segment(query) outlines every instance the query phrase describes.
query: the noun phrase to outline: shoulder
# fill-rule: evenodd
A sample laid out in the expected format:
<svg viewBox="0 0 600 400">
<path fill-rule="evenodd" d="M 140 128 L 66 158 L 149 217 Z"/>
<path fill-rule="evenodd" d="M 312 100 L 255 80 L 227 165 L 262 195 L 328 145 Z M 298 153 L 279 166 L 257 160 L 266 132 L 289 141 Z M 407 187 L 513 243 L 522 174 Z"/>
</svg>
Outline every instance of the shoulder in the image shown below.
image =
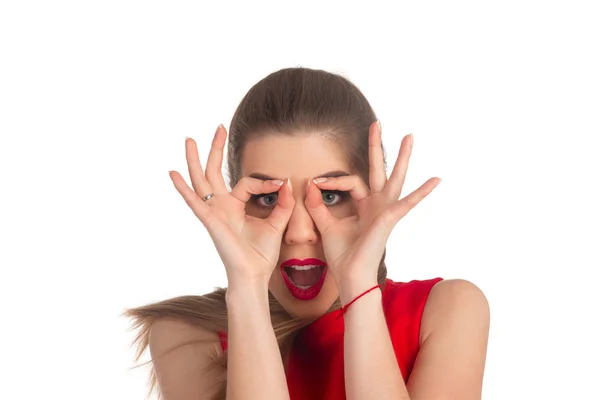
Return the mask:
<svg viewBox="0 0 600 400">
<path fill-rule="evenodd" d="M 490 317 L 489 304 L 483 292 L 474 284 L 466 280 L 456 279 L 437 282 L 431 289 L 422 314 L 419 350 L 407 386 L 411 398 L 444 398 L 481 399 L 482 386 L 487 349 Z"/>
<path fill-rule="evenodd" d="M 462 279 L 451 279 L 447 280 L 442 280 L 433 285 L 426 301 L 422 317 L 420 333 L 420 342 L 423 342 L 434 332 L 441 329 L 448 329 L 456 324 L 480 325 L 485 330 L 489 329 L 490 311 L 488 301 L 482 290 L 472 282 Z"/>
<path fill-rule="evenodd" d="M 216 394 L 220 387 L 219 383 L 225 379 L 226 369 L 216 362 L 222 351 L 217 333 L 182 319 L 172 318 L 161 318 L 153 322 L 149 330 L 149 345 L 155 376 L 163 398 L 201 398 L 209 393 Z"/>
</svg>

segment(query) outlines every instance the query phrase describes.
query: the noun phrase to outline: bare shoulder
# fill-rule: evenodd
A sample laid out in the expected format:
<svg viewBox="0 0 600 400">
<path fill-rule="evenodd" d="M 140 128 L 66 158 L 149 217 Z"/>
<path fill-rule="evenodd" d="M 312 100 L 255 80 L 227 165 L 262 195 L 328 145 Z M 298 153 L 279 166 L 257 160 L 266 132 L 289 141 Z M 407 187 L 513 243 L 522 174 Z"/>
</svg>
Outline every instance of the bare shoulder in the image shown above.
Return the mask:
<svg viewBox="0 0 600 400">
<path fill-rule="evenodd" d="M 462 279 L 451 279 L 440 281 L 433 286 L 426 302 L 422 317 L 420 341 L 424 342 L 431 333 L 448 324 L 469 322 L 484 325 L 481 327 L 489 326 L 490 315 L 489 304 L 485 295 L 479 287 L 470 281 Z"/>
<path fill-rule="evenodd" d="M 485 295 L 476 285 L 466 280 L 457 279 L 440 281 L 433 286 L 426 302 L 421 321 L 420 346 L 407 386 L 411 399 L 434 399 L 446 398 L 470 400 L 481 399 L 482 387 L 488 340 L 490 317 L 489 305 Z"/>
<path fill-rule="evenodd" d="M 215 360 L 223 353 L 217 333 L 187 321 L 173 318 L 162 318 L 155 321 L 150 328 L 149 337 L 149 349 L 160 392 L 165 400 L 195 398 L 207 398 L 207 393 L 216 393 L 219 387 L 219 382 L 224 380 L 226 375 L 226 369 L 220 365 L 216 364 Z"/>
</svg>

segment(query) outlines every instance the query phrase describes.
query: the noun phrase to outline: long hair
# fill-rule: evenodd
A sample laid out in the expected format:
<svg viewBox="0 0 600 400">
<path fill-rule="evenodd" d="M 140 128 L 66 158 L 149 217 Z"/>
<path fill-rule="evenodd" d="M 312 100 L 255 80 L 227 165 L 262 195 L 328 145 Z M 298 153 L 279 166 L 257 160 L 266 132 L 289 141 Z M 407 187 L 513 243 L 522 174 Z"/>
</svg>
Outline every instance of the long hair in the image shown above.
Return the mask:
<svg viewBox="0 0 600 400">
<path fill-rule="evenodd" d="M 370 126 L 377 118 L 368 101 L 356 86 L 343 76 L 325 71 L 301 67 L 283 69 L 270 74 L 254 85 L 243 98 L 235 111 L 230 125 L 227 158 L 227 168 L 230 187 L 234 187 L 240 179 L 241 160 L 242 152 L 249 139 L 276 133 L 281 135 L 316 134 L 332 140 L 342 148 L 350 164 L 369 185 L 368 131 Z M 153 322 L 161 318 L 177 318 L 215 332 L 227 332 L 227 311 L 225 299 L 226 288 L 216 288 L 213 292 L 203 295 L 182 296 L 135 308 L 128 309 L 122 314 L 132 319 L 132 327 L 137 333 L 132 344 L 136 349 L 135 363 L 149 346 L 149 334 Z M 283 360 L 290 349 L 296 334 L 311 321 L 297 319 L 289 315 L 269 292 L 270 316 Z M 384 286 L 387 275 L 385 250 L 378 269 L 378 283 Z M 157 388 L 157 378 L 151 367 L 149 395 Z M 222 356 L 214 361 L 215 365 L 227 366 L 227 350 Z M 225 399 L 226 381 L 222 380 L 220 390 L 217 399 Z M 328 312 L 340 309 L 339 297 L 332 305 Z"/>
</svg>

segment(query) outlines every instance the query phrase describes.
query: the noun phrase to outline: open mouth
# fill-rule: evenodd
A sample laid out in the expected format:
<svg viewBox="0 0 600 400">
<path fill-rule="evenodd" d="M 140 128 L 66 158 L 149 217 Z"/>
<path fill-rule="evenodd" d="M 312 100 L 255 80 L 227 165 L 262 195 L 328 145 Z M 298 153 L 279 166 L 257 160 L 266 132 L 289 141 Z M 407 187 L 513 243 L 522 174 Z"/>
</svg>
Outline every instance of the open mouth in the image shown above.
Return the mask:
<svg viewBox="0 0 600 400">
<path fill-rule="evenodd" d="M 306 266 L 300 266 L 284 267 L 284 271 L 287 275 L 291 282 L 297 287 L 303 289 L 307 289 L 314 285 L 318 283 L 325 270 L 325 266 L 308 265 Z"/>
<path fill-rule="evenodd" d="M 303 300 L 310 300 L 317 296 L 323 286 L 327 272 L 327 265 L 323 261 L 313 258 L 303 259 L 305 260 L 293 259 L 288 260 L 281 264 L 281 272 L 283 279 L 291 294 L 298 299 Z"/>
</svg>

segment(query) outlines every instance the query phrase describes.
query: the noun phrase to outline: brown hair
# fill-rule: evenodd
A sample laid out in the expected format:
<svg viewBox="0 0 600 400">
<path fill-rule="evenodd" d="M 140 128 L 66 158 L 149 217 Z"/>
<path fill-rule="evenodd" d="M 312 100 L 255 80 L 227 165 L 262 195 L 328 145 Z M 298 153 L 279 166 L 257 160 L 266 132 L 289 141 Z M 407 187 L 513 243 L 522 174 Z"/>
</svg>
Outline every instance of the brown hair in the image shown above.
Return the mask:
<svg viewBox="0 0 600 400">
<path fill-rule="evenodd" d="M 270 74 L 254 85 L 242 99 L 233 116 L 229 129 L 227 163 L 230 187 L 234 187 L 240 178 L 241 156 L 247 141 L 256 137 L 275 133 L 284 135 L 315 134 L 325 136 L 342 146 L 350 164 L 368 185 L 369 179 L 368 134 L 370 125 L 377 119 L 368 101 L 356 86 L 344 77 L 326 71 L 300 67 L 283 69 Z M 216 288 L 213 292 L 200 296 L 182 296 L 143 306 L 126 310 L 124 315 L 132 319 L 132 329 L 139 329 L 132 344 L 137 348 L 135 359 L 136 363 L 149 345 L 149 333 L 153 322 L 159 318 L 174 317 L 199 325 L 211 331 L 227 332 L 227 312 L 225 298 L 226 288 Z M 269 292 L 271 320 L 283 358 L 288 351 L 297 332 L 311 322 L 291 317 Z M 384 286 L 387 275 L 384 252 L 378 271 L 378 282 Z M 157 385 L 156 374 L 150 369 L 150 395 Z M 227 351 L 214 363 L 227 367 Z M 226 381 L 222 381 L 218 399 L 225 398 Z M 340 309 L 339 297 L 327 312 Z"/>
</svg>

